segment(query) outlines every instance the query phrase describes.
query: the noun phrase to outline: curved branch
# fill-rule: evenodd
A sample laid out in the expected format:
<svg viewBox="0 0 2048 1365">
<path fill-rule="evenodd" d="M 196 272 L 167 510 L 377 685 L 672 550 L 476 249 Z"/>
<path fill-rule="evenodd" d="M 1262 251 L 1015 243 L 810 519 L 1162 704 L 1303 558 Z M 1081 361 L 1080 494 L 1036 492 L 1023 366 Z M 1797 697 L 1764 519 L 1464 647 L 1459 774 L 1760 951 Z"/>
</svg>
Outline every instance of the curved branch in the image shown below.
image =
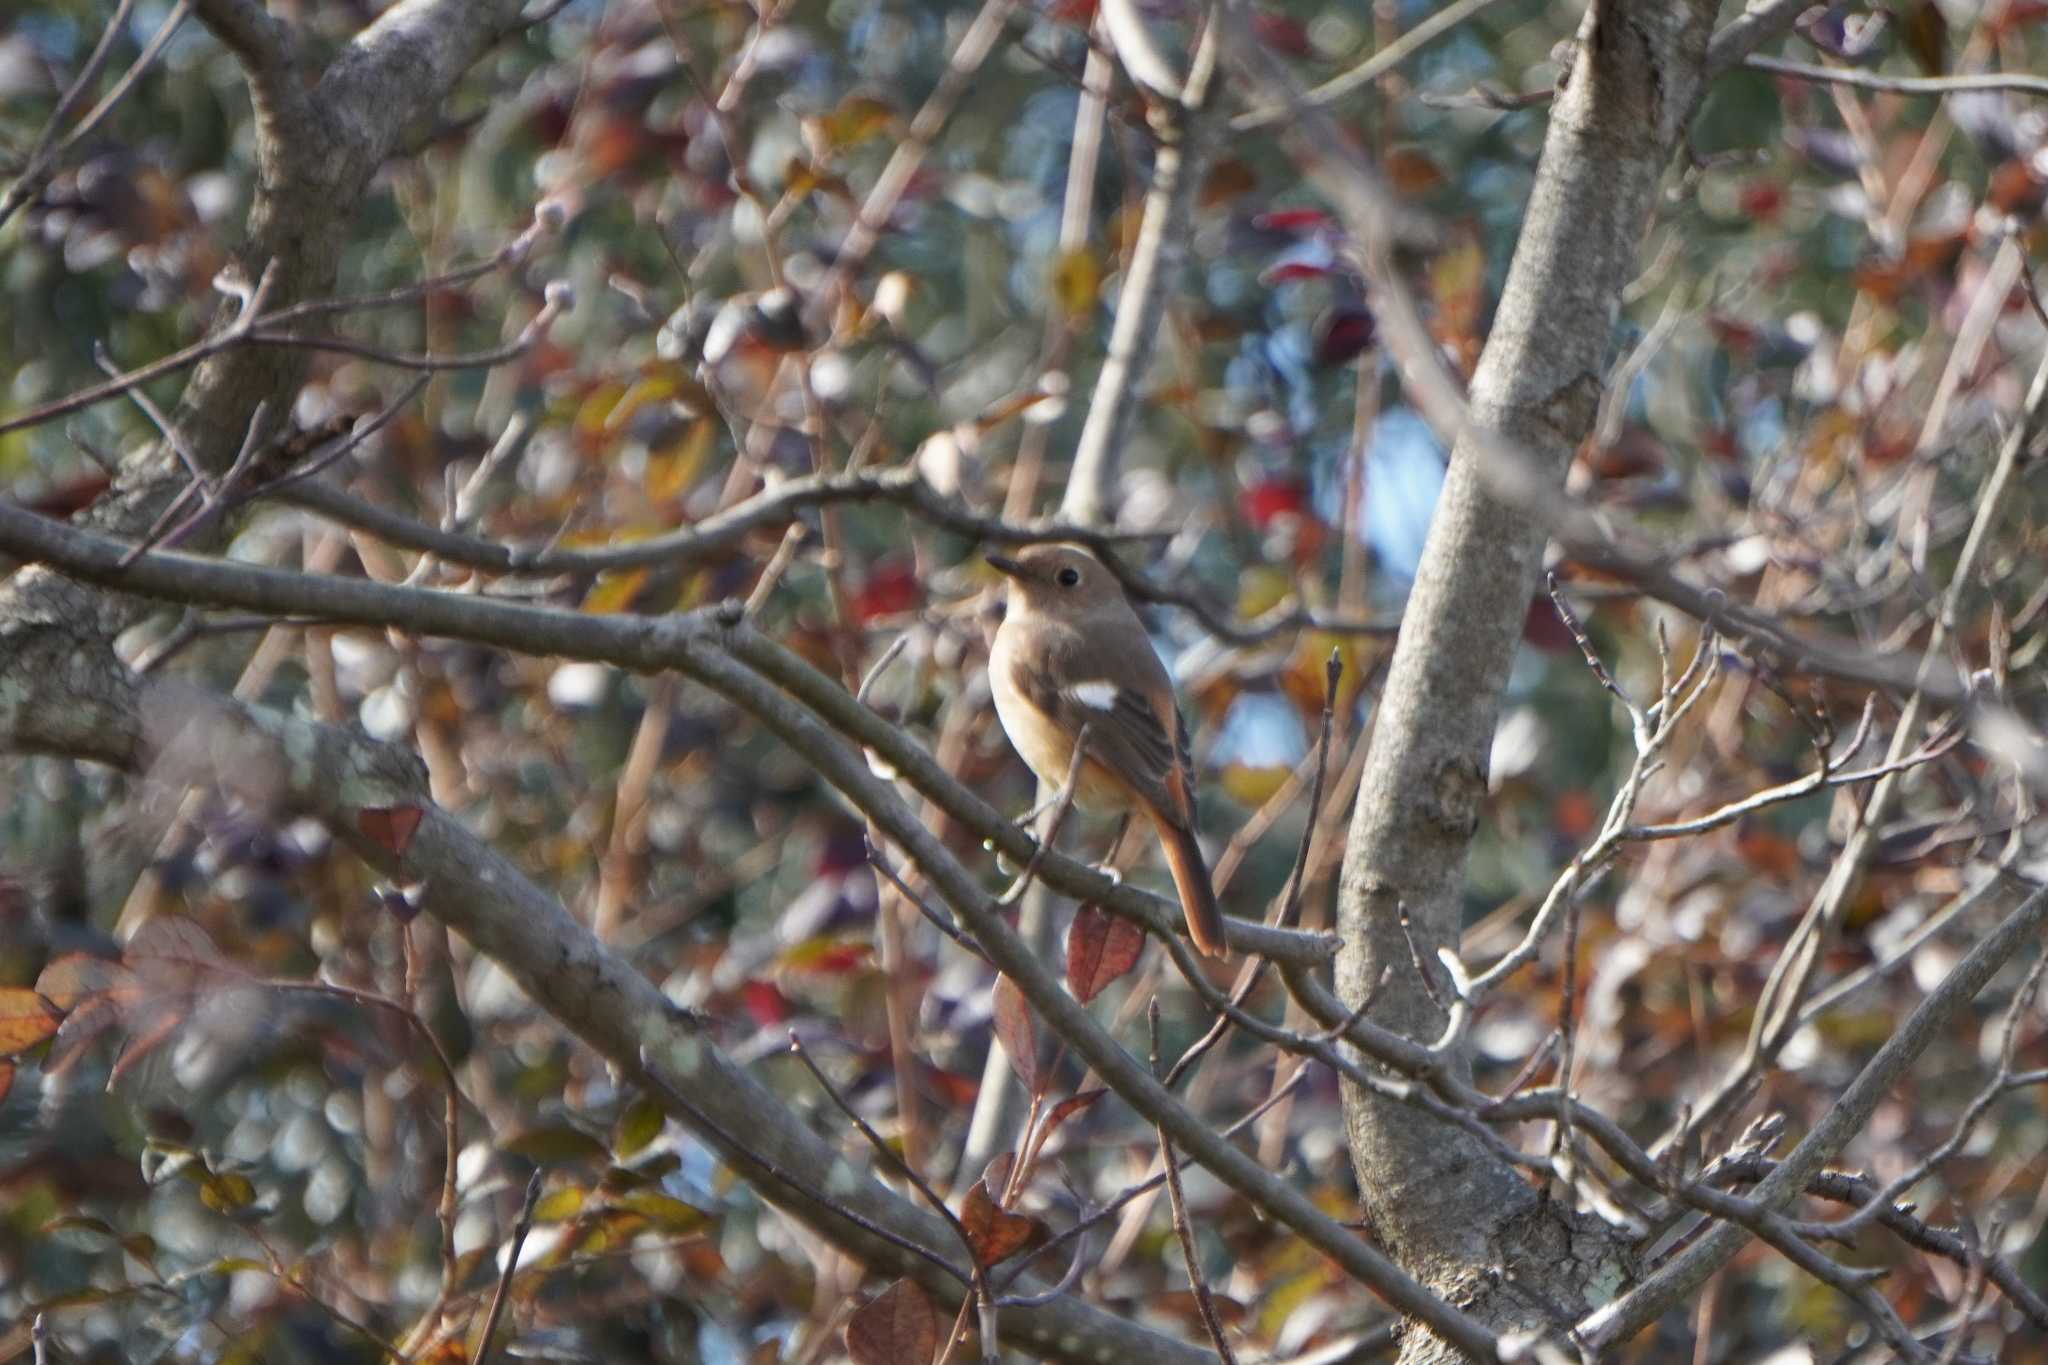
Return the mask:
<svg viewBox="0 0 2048 1365">
<path fill-rule="evenodd" d="M 140 596 L 468 640 L 520 651 L 609 663 L 642 672 L 689 671 L 710 638 L 757 664 L 861 743 L 878 751 L 943 810 L 1020 862 L 1030 857 L 1036 844 L 1003 815 L 949 775 L 921 746 L 797 658 L 744 626 L 736 603 L 665 618 L 595 615 L 461 593 L 255 566 L 178 553 L 152 552 L 134 556 L 126 544 L 0 503 L 0 551 L 53 566 L 76 579 Z M 1161 934 L 1186 931 L 1176 902 L 1114 881 L 1091 866 L 1055 852 L 1042 858 L 1039 877 L 1062 892 L 1103 906 Z M 1301 965 L 1327 960 L 1336 947 L 1331 937 L 1231 920 L 1230 941 L 1241 950 Z M 27 726 L 0 705 L 0 749 L 16 742 Z"/>
<path fill-rule="evenodd" d="M 709 517 L 658 536 L 607 547 L 533 549 L 442 528 L 372 504 L 331 486 L 309 485 L 283 492 L 283 500 L 404 548 L 431 554 L 446 562 L 498 573 L 535 575 L 609 572 L 651 566 L 676 567 L 723 558 L 737 552 L 749 534 L 786 527 L 806 510 L 845 503 L 892 502 L 930 524 L 981 544 L 1008 545 L 1063 541 L 1086 545 L 1108 564 L 1133 598 L 1188 611 L 1213 635 L 1232 644 L 1252 645 L 1301 629 L 1341 635 L 1391 636 L 1398 628 L 1398 620 L 1354 619 L 1302 608 L 1278 611 L 1251 621 L 1237 621 L 1199 591 L 1168 586 L 1122 562 L 1117 549 L 1149 535 L 1112 532 L 1060 520 L 1017 523 L 977 513 L 962 500 L 939 494 L 914 468 L 844 474 L 816 474 L 787 479 Z"/>
<path fill-rule="evenodd" d="M 96 699 L 107 706 L 142 713 L 160 704 L 220 729 L 212 749 L 235 759 L 203 777 L 231 785 L 252 771 L 285 776 L 287 805 L 322 821 L 345 845 L 384 874 L 424 884 L 424 907 L 502 966 L 534 1001 L 650 1093 L 769 1198 L 880 1272 L 909 1274 L 934 1293 L 957 1302 L 961 1286 L 934 1263 L 949 1240 L 945 1224 L 855 1169 L 669 1002 L 647 977 L 601 943 L 554 898 L 427 796 L 426 775 L 413 754 L 344 728 L 321 725 L 219 698 L 196 698 L 180 684 Z M 1005 1338 L 1021 1350 L 1078 1365 L 1110 1356 L 1196 1365 L 1206 1354 L 1065 1295 L 1037 1307 L 1004 1312 Z M 392 806 L 417 807 L 423 818 L 401 857 L 361 832 L 361 811 Z M 152 756 L 138 743 L 116 758 L 125 769 L 145 770 Z"/>
<path fill-rule="evenodd" d="M 1861 1132 L 1878 1103 L 1900 1081 L 1921 1053 L 1970 1003 L 2002 966 L 2038 942 L 2044 925 L 2048 923 L 2048 890 L 2036 890 L 1980 941 L 1903 1022 L 1805 1138 L 1759 1183 L 1750 1199 L 1764 1211 L 1774 1211 L 1802 1192 L 1843 1147 Z M 1585 1318 L 1578 1329 L 1595 1349 L 1612 1345 L 1634 1334 L 1692 1295 L 1749 1241 L 1750 1231 L 1733 1223 L 1717 1224 L 1622 1297 Z"/>
</svg>

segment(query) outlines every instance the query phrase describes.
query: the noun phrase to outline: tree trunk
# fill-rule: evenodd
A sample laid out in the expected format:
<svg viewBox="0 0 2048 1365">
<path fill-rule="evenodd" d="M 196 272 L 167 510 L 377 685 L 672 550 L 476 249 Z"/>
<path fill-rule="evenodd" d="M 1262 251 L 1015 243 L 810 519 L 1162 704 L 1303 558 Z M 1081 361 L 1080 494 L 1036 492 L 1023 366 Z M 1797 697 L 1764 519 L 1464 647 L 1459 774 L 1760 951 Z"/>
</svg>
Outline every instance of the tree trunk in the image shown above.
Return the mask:
<svg viewBox="0 0 2048 1365">
<path fill-rule="evenodd" d="M 1435 954 L 1459 941 L 1465 860 L 1485 809 L 1488 753 L 1508 672 L 1540 571 L 1545 532 L 1530 516 L 1490 495 L 1492 472 L 1474 441 L 1459 440 L 1400 630 L 1350 833 L 1340 892 L 1339 992 L 1355 1007 L 1387 969 L 1372 1017 L 1425 1043 L 1440 1034 L 1445 1018 L 1418 977 L 1401 916 L 1405 912 L 1421 959 L 1447 990 Z M 1470 394 L 1473 420 L 1519 446 L 1554 487 L 1595 418 L 1610 339 L 1659 183 L 1699 92 L 1714 5 L 1688 0 L 1676 5 L 1597 3 L 1583 21 L 1569 80 L 1558 97 L 1516 255 Z M 1542 1192 L 1473 1137 L 1408 1107 L 1346 1092 L 1350 1150 L 1372 1227 L 1398 1262 L 1429 1287 L 1497 1329 L 1568 1322 L 1620 1290 L 1633 1267 L 1627 1243 Z M 1455 1359 L 1451 1348 L 1419 1331 L 1403 1346 L 1402 1361 Z"/>
</svg>

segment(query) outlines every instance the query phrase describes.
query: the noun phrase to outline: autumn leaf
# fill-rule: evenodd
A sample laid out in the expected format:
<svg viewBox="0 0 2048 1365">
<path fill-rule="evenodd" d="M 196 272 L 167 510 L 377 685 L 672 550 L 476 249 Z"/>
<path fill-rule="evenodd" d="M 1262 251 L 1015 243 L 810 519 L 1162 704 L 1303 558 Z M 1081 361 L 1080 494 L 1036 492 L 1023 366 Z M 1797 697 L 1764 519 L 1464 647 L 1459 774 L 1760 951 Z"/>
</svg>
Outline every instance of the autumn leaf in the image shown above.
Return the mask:
<svg viewBox="0 0 2048 1365">
<path fill-rule="evenodd" d="M 540 1165 L 562 1164 L 603 1159 L 606 1154 L 605 1144 L 598 1139 L 565 1124 L 550 1124 L 528 1129 L 499 1143 L 500 1150 Z"/>
<path fill-rule="evenodd" d="M 423 818 L 423 809 L 415 804 L 389 807 L 366 807 L 359 810 L 357 817 L 358 827 L 365 837 L 396 858 L 403 858 Z"/>
<path fill-rule="evenodd" d="M 1039 1220 L 1000 1209 L 992 1199 L 984 1183 L 976 1182 L 968 1191 L 960 1211 L 960 1220 L 967 1233 L 968 1243 L 978 1263 L 985 1266 L 992 1266 L 1025 1249 L 1047 1231 Z"/>
<path fill-rule="evenodd" d="M 1043 1141 L 1047 1141 L 1068 1121 L 1090 1108 L 1107 1093 L 1105 1088 L 1096 1087 L 1078 1093 L 1059 1103 L 1048 1114 L 1043 1125 Z"/>
<path fill-rule="evenodd" d="M 660 1133 L 666 1121 L 666 1115 L 650 1097 L 642 1095 L 627 1107 L 616 1123 L 611 1146 L 612 1154 L 620 1160 L 630 1158 L 646 1148 Z"/>
<path fill-rule="evenodd" d="M 1076 914 L 1067 938 L 1066 971 L 1067 984 L 1077 999 L 1086 1004 L 1110 984 L 1129 972 L 1137 964 L 1146 940 L 1143 930 L 1128 920 L 1108 914 L 1095 905 L 1083 905 Z"/>
<path fill-rule="evenodd" d="M 918 1285 L 908 1280 L 899 1280 L 854 1311 L 848 1318 L 845 1330 L 846 1349 L 858 1365 L 927 1365 L 938 1347 L 939 1323 L 929 1299 Z"/>
<path fill-rule="evenodd" d="M 632 606 L 651 576 L 651 570 L 645 567 L 620 572 L 601 574 L 582 602 L 582 611 L 595 615 L 622 614 Z"/>
<path fill-rule="evenodd" d="M 0 989 L 0 1056 L 14 1056 L 54 1036 L 61 1025 L 63 1016 L 54 1006 L 35 991 L 25 988 Z"/>
<path fill-rule="evenodd" d="M 1092 311 L 1096 303 L 1102 280 L 1101 264 L 1092 249 L 1083 244 L 1063 252 L 1055 262 L 1051 274 L 1051 291 L 1053 300 L 1062 315 L 1071 319 Z"/>
<path fill-rule="evenodd" d="M 86 953 L 73 953 L 57 959 L 45 967 L 36 984 L 36 991 L 61 1011 L 69 1012 L 90 997 L 122 989 L 133 990 L 133 976 L 120 962 Z"/>
<path fill-rule="evenodd" d="M 1020 990 L 1007 975 L 999 975 L 994 986 L 993 1003 L 994 1029 L 1004 1048 L 1013 1069 L 1028 1092 L 1035 1097 L 1042 1094 L 1046 1078 L 1041 1068 L 1036 1030 L 1032 1016 Z"/>
</svg>

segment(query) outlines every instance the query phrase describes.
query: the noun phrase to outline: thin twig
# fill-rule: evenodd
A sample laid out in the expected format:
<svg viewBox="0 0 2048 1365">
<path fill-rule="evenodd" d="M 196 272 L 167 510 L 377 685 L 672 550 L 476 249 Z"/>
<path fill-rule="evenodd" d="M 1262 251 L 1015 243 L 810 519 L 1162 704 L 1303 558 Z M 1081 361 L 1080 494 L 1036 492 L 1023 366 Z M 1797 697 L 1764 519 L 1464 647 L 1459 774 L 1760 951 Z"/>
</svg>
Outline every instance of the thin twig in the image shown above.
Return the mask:
<svg viewBox="0 0 2048 1365">
<path fill-rule="evenodd" d="M 544 1171 L 537 1168 L 529 1178 L 520 1212 L 515 1223 L 506 1258 L 488 1308 L 481 1333 L 472 1356 L 477 1365 L 488 1365 L 494 1336 L 509 1297 L 509 1291 L 525 1241 L 531 1230 L 544 1180 Z"/>
<path fill-rule="evenodd" d="M 1199 1251 L 1188 1214 L 1177 1161 L 1169 1135 L 1160 1127 L 1157 1132 L 1173 1227 L 1182 1249 L 1185 1267 L 1201 1321 L 1224 1365 L 1235 1365 L 1235 1359 L 1218 1316 L 1209 1286 L 1201 1268 Z M 1151 1042 L 1151 1061 L 1156 1075 L 1159 1068 L 1159 1013 L 1156 996 L 1149 1002 L 1148 1014 Z"/>
<path fill-rule="evenodd" d="M 1751 54 L 1742 63 L 1749 68 L 1796 79 L 1892 93 L 1943 95 L 1971 92 L 2006 91 L 2048 96 L 2048 77 L 1994 73 L 1931 77 L 1888 76 L 1847 67 L 1819 66 Z"/>
<path fill-rule="evenodd" d="M 1330 104 L 1386 75 L 1434 40 L 1494 5 L 1499 0 L 1456 0 L 1422 19 L 1395 41 L 1382 48 L 1354 68 L 1303 93 L 1301 102 L 1314 108 Z M 1238 115 L 1229 124 L 1233 132 L 1249 132 L 1273 126 L 1288 117 L 1288 108 L 1276 105 Z"/>
</svg>

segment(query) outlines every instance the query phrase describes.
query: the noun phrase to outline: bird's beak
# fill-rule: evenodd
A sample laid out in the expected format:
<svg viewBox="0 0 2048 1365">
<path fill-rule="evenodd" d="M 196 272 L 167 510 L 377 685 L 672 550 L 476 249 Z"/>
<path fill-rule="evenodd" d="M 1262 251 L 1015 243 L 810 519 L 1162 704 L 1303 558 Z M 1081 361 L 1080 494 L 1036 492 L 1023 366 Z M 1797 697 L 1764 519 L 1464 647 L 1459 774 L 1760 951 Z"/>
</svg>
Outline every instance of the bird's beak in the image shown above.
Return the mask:
<svg viewBox="0 0 2048 1365">
<path fill-rule="evenodd" d="M 1021 579 L 1027 576 L 1023 566 L 1013 559 L 997 553 L 988 553 L 984 557 L 989 564 L 1003 574 L 1013 579 Z"/>
</svg>

